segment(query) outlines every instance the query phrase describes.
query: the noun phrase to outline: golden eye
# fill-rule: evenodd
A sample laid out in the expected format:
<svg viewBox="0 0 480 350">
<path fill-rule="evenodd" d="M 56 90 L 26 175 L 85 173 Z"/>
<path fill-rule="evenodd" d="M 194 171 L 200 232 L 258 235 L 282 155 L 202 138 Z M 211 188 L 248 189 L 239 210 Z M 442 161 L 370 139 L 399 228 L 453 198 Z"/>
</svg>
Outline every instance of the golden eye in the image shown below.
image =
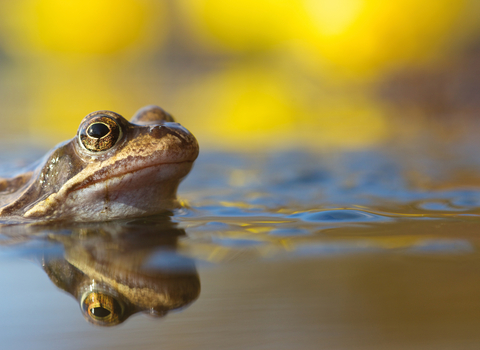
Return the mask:
<svg viewBox="0 0 480 350">
<path fill-rule="evenodd" d="M 100 152 L 105 151 L 113 147 L 119 139 L 121 135 L 121 129 L 118 123 L 111 117 L 104 115 L 97 115 L 91 119 L 87 120 L 80 126 L 79 133 L 79 142 L 88 150 L 94 152 Z"/>
<path fill-rule="evenodd" d="M 86 317 L 96 324 L 101 325 L 115 325 L 122 321 L 122 317 L 123 311 L 118 301 L 112 296 L 99 292 L 94 291 L 85 296 L 81 304 L 82 309 Z"/>
</svg>

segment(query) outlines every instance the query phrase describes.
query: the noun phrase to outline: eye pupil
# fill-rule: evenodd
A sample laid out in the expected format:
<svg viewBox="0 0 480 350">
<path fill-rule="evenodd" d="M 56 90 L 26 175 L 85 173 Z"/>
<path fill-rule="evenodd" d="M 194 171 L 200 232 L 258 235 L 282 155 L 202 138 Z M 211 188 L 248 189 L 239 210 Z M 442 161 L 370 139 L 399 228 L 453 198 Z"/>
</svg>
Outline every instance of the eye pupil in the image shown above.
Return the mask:
<svg viewBox="0 0 480 350">
<path fill-rule="evenodd" d="M 110 128 L 106 125 L 102 123 L 95 123 L 91 125 L 90 125 L 88 129 L 87 130 L 87 135 L 93 138 L 95 138 L 99 139 L 105 136 L 110 132 Z"/>
<path fill-rule="evenodd" d="M 101 307 L 96 307 L 91 309 L 91 314 L 95 317 L 99 318 L 103 318 L 108 317 L 111 313 L 110 311 L 105 308 Z"/>
</svg>

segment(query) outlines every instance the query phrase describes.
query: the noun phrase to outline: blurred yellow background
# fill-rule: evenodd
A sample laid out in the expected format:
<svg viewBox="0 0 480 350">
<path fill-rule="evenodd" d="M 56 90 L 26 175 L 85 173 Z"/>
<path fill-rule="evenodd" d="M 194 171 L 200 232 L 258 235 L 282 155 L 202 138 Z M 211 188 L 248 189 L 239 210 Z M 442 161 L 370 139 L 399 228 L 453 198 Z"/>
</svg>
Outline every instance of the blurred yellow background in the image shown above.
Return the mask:
<svg viewBox="0 0 480 350">
<path fill-rule="evenodd" d="M 480 88 L 479 75 L 465 73 L 477 67 L 480 32 L 480 4 L 474 0 L 383 1 L 379 0 L 263 0 L 235 2 L 216 0 L 18 0 L 0 2 L 0 103 L 2 107 L 0 137 L 4 140 L 21 135 L 52 143 L 73 137 L 81 119 L 94 110 L 111 109 L 129 118 L 138 108 L 148 104 L 158 104 L 173 114 L 177 120 L 193 132 L 203 147 L 243 151 L 299 148 L 358 148 L 374 146 L 394 136 L 400 124 L 408 124 L 410 128 L 422 117 L 472 115 L 477 111 L 476 98 L 462 92 L 470 86 L 470 91 Z"/>
</svg>

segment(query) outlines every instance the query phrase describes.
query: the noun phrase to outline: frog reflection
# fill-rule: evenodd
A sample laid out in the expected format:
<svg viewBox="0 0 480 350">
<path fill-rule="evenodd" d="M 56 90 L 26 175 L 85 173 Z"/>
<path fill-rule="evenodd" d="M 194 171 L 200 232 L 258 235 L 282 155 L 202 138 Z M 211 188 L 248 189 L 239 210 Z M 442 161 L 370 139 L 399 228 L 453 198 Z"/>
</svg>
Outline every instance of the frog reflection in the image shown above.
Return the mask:
<svg viewBox="0 0 480 350">
<path fill-rule="evenodd" d="M 156 317 L 165 316 L 169 311 L 179 309 L 188 305 L 198 297 L 200 292 L 200 282 L 194 263 L 189 259 L 180 257 L 174 253 L 178 237 L 185 234 L 184 230 L 176 228 L 168 219 L 163 221 L 144 219 L 123 223 L 105 223 L 74 228 L 71 235 L 51 235 L 50 238 L 61 242 L 66 250 L 63 257 L 44 257 L 42 266 L 54 284 L 76 298 L 80 304 L 81 310 L 87 321 L 99 326 L 112 326 L 121 323 L 135 313 L 144 312 Z"/>
</svg>

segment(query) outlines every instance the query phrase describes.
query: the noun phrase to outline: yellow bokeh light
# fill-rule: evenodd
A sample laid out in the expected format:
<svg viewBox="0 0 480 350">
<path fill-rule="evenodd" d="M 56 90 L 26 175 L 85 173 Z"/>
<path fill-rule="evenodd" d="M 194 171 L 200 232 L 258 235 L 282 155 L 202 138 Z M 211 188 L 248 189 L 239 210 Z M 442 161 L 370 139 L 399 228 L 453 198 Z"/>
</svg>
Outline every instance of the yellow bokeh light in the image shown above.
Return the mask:
<svg viewBox="0 0 480 350">
<path fill-rule="evenodd" d="M 182 119 L 196 135 L 203 147 L 219 147 L 245 151 L 265 150 L 275 148 L 289 149 L 303 147 L 328 147 L 352 148 L 369 146 L 385 139 L 388 133 L 388 126 L 385 120 L 385 114 L 375 101 L 364 98 L 354 97 L 340 93 L 334 96 L 322 96 L 322 89 L 293 80 L 291 76 L 286 76 L 274 69 L 267 69 L 263 66 L 256 67 L 248 66 L 234 67 L 226 71 L 202 79 L 179 95 L 179 100 L 175 107 Z"/>
<path fill-rule="evenodd" d="M 358 17 L 363 9 L 364 1 L 362 0 L 339 0 L 335 1 L 315 0 L 305 0 L 305 8 L 307 15 L 312 19 L 314 27 L 317 27 L 318 31 L 326 35 L 339 35 L 348 29 Z"/>
<path fill-rule="evenodd" d="M 288 36 L 292 22 L 288 20 L 289 16 L 295 18 L 298 11 L 297 0 L 286 0 L 280 1 L 268 0 L 221 1 L 217 0 L 181 0 L 177 1 L 185 17 L 185 23 L 193 28 L 193 32 L 212 45 L 239 51 L 253 51 L 258 50 L 263 51 L 284 41 Z"/>
<path fill-rule="evenodd" d="M 294 0 L 282 1 L 260 0 L 248 0 L 241 2 L 227 2 L 220 0 L 180 0 L 180 7 L 197 37 L 204 42 L 226 50 L 245 51 L 268 51 L 273 48 L 292 53 L 308 66 L 326 75 L 339 72 L 346 72 L 363 75 L 380 73 L 387 69 L 398 65 L 422 62 L 436 54 L 452 40 L 466 34 L 473 27 L 461 21 L 467 18 L 472 21 L 473 16 L 464 16 L 469 11 L 479 11 L 467 0 L 433 0 L 417 1 L 413 0 L 395 1 L 369 0 Z"/>
<path fill-rule="evenodd" d="M 450 34 L 454 32 L 454 26 L 459 20 L 465 5 L 465 1 L 448 0 L 424 1 L 419 2 L 414 0 L 394 1 L 365 0 L 363 1 L 341 0 L 350 6 L 343 8 L 335 7 L 335 11 L 330 18 L 338 19 L 336 23 L 341 26 L 333 32 L 330 22 L 325 19 L 324 8 L 320 6 L 308 6 L 306 13 L 310 20 L 312 30 L 305 32 L 305 39 L 311 52 L 331 62 L 338 67 L 343 67 L 357 73 L 381 71 L 386 67 L 407 63 L 420 62 L 433 55 L 452 38 Z M 345 19 L 345 15 L 337 16 L 343 11 L 348 14 L 354 14 Z M 318 3 L 329 3 L 333 0 L 323 0 Z"/>
<path fill-rule="evenodd" d="M 292 139 L 289 135 L 289 127 L 293 124 L 301 106 L 293 104 L 287 90 L 282 87 L 282 83 L 275 74 L 250 67 L 243 69 L 234 69 L 201 79 L 180 93 L 178 105 L 179 114 L 191 118 L 186 121 L 192 130 L 199 130 L 202 135 L 199 141 L 206 146 L 215 146 L 223 144 L 227 147 L 250 150 L 262 143 L 268 144 L 274 139 L 283 139 L 285 143 Z M 180 101 L 188 101 L 187 105 Z"/>
<path fill-rule="evenodd" d="M 132 48 L 136 50 L 156 46 L 163 41 L 167 30 L 165 8 L 163 1 L 147 0 L 19 0 L 1 3 L 3 41 L 10 52 L 46 53 L 89 54 L 103 55 L 115 53 Z"/>
</svg>

